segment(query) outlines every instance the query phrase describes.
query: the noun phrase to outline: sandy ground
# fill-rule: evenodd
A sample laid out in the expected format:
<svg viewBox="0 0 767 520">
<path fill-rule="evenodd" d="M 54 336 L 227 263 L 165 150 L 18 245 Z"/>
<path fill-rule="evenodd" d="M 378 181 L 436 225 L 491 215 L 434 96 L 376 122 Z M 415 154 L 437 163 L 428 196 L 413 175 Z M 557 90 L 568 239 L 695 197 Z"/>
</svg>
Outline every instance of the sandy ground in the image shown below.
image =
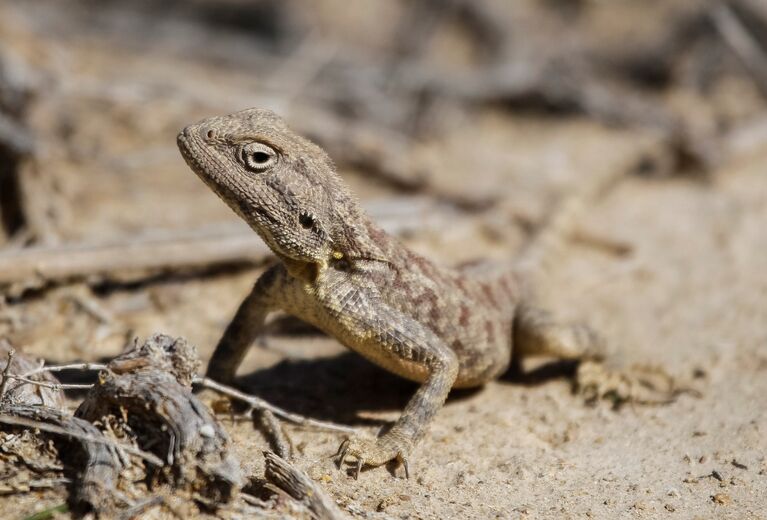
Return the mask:
<svg viewBox="0 0 767 520">
<path fill-rule="evenodd" d="M 356 482 L 329 460 L 341 440 L 338 436 L 286 427 L 298 453 L 296 463 L 322 484 L 345 510 L 360 518 L 767 518 L 767 161 L 767 146 L 759 145 L 726 159 L 709 177 L 626 178 L 583 216 L 583 231 L 627 245 L 628 253 L 618 255 L 574 241 L 546 281 L 545 293 L 562 316 L 586 320 L 604 333 L 621 362 L 658 365 L 700 391 L 664 406 L 611 409 L 607 402 L 591 408 L 571 392 L 571 379 L 560 373 L 529 383 L 505 379 L 472 392 L 454 392 L 415 453 L 409 481 L 391 467 L 364 471 Z M 101 33 L 72 35 L 34 3 L 11 2 L 3 6 L 2 32 L 33 65 L 52 72 L 60 95 L 56 101 L 40 100 L 32 121 L 44 143 L 44 162 L 60 185 L 56 231 L 61 240 L 117 238 L 147 229 L 177 229 L 235 221 L 235 217 L 186 168 L 174 147 L 177 129 L 204 116 L 261 104 L 265 98 L 243 71 L 159 49 L 149 56 L 144 50 L 123 47 Z M 11 304 L 19 320 L 1 330 L 26 351 L 54 363 L 107 358 L 119 352 L 126 338 L 160 332 L 187 337 L 206 359 L 237 306 L 261 271 L 254 268 L 194 278 L 180 277 L 92 292 L 85 287 L 61 287 Z M 434 164 L 438 185 L 457 191 L 468 185 L 487 193 L 504 193 L 508 204 L 535 216 L 582 177 L 604 168 L 621 168 L 648 144 L 641 132 L 611 129 L 583 119 L 540 118 L 486 110 L 474 114 L 458 128 L 415 149 Z M 368 428 L 371 433 L 396 416 L 415 388 L 349 353 L 331 338 L 289 335 L 267 338 L 251 352 L 241 370 L 244 388 L 291 410 L 314 417 Z M 442 226 L 404 237 L 411 246 L 447 264 L 480 257 L 510 257 L 519 245 L 519 232 L 489 233 L 498 223 L 493 215 L 458 215 Z M 248 475 L 262 475 L 266 441 L 249 423 L 224 420 Z M 18 518 L 62 502 L 62 494 L 52 491 L 0 498 L 4 518 Z M 366 178 L 363 171 L 342 171 L 365 201 L 394 195 L 390 189 Z M 77 304 L 79 294 L 95 301 L 111 318 L 104 324 Z M 739 87 L 746 105 L 754 96 L 750 87 Z M 468 126 L 473 145 L 465 146 Z"/>
</svg>

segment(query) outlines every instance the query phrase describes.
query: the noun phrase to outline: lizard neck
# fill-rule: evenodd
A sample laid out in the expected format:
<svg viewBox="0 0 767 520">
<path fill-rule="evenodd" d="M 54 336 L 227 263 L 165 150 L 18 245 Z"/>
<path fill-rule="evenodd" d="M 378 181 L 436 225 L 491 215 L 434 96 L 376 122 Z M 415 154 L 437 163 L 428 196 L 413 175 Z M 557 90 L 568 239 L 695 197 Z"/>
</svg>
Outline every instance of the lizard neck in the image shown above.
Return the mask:
<svg viewBox="0 0 767 520">
<path fill-rule="evenodd" d="M 336 211 L 332 233 L 332 243 L 334 259 L 344 258 L 349 261 L 362 260 L 388 261 L 387 249 L 386 245 L 391 238 L 374 223 L 358 205 L 352 204 Z"/>
<path fill-rule="evenodd" d="M 321 271 L 327 267 L 328 265 L 311 262 L 300 261 L 277 254 L 278 256 L 288 272 L 290 276 L 308 283 L 312 283 L 316 281 Z"/>
<path fill-rule="evenodd" d="M 334 265 L 347 263 L 366 262 L 372 261 L 377 262 L 390 263 L 390 257 L 393 239 L 367 216 L 361 208 L 352 206 L 346 206 L 334 210 L 335 217 L 330 226 L 331 239 L 326 258 L 317 258 L 313 260 L 300 260 L 283 254 L 278 248 L 270 246 L 290 275 L 307 283 L 314 283 L 323 271 Z"/>
</svg>

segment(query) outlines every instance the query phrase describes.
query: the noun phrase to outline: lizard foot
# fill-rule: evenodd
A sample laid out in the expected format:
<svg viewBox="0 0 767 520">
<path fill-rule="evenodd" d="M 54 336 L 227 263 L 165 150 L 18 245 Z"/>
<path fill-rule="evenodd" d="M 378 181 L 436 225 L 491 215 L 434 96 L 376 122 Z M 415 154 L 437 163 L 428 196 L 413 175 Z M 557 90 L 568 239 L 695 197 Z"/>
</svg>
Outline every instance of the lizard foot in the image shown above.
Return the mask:
<svg viewBox="0 0 767 520">
<path fill-rule="evenodd" d="M 672 403 L 678 395 L 687 389 L 678 387 L 674 378 L 659 367 L 643 366 L 633 366 L 625 370 L 613 370 L 598 362 L 584 361 L 579 366 L 575 383 L 575 392 L 583 396 L 588 403 L 595 403 L 602 398 L 613 402 L 613 407 L 617 408 L 627 403 L 632 403 L 648 405 L 658 405 Z"/>
<path fill-rule="evenodd" d="M 412 446 L 412 442 L 403 436 L 390 432 L 378 438 L 352 437 L 344 440 L 335 456 L 339 470 L 348 457 L 356 458 L 353 478 L 357 479 L 363 466 L 380 466 L 394 459 L 403 465 L 406 478 L 409 478 L 408 455 Z"/>
</svg>

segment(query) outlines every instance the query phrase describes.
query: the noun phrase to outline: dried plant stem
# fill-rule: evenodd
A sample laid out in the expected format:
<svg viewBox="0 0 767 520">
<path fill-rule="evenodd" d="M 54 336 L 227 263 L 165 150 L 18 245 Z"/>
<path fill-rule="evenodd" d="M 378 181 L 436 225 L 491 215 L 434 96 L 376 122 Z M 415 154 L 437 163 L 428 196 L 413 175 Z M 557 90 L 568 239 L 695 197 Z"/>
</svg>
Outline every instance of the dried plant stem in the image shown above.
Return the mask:
<svg viewBox="0 0 767 520">
<path fill-rule="evenodd" d="M 24 378 L 28 378 L 37 374 L 47 372 L 58 372 L 66 370 L 85 370 L 90 371 L 99 370 L 103 370 L 107 368 L 106 364 L 83 362 L 85 363 L 74 363 L 62 365 L 53 365 L 45 366 L 26 372 L 20 376 Z"/>
<path fill-rule="evenodd" d="M 276 416 L 294 424 L 301 426 L 348 434 L 354 434 L 358 433 L 357 429 L 329 422 L 312 419 L 282 409 L 258 397 L 244 393 L 226 385 L 224 385 L 206 377 L 195 377 L 194 382 L 202 386 L 243 402 L 256 409 L 267 410 L 271 412 Z"/>
<path fill-rule="evenodd" d="M 7 363 L 3 370 L 2 377 L 2 382 L 0 382 L 0 403 L 2 402 L 6 392 L 8 383 L 10 376 L 9 372 L 15 355 L 15 348 L 10 347 L 8 351 L 7 359 Z"/>
<path fill-rule="evenodd" d="M 154 465 L 161 467 L 165 464 L 160 458 L 152 454 L 131 446 L 119 443 L 105 437 L 100 437 L 77 432 L 55 425 L 20 417 L 11 416 L 11 415 L 0 414 L 0 423 L 16 426 L 36 429 L 50 433 L 83 440 L 89 442 L 104 444 L 141 458 Z"/>
<path fill-rule="evenodd" d="M 7 377 L 4 373 L 4 378 L 11 379 L 18 381 L 22 384 L 30 384 L 51 389 L 55 391 L 74 389 L 88 389 L 92 388 L 93 384 L 73 384 L 55 383 L 33 380 L 26 377 L 12 374 L 8 374 Z"/>
</svg>

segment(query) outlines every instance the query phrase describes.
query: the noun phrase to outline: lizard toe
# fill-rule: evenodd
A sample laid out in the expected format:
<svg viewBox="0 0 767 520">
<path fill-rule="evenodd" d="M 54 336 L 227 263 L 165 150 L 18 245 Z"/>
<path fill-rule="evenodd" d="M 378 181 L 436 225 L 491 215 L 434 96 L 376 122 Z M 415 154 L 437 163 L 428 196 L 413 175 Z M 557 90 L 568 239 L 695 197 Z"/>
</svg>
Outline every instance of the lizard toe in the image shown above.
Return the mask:
<svg viewBox="0 0 767 520">
<path fill-rule="evenodd" d="M 357 437 L 350 437 L 343 441 L 336 454 L 336 463 L 340 469 L 349 457 L 356 463 L 352 473 L 356 481 L 363 466 L 378 467 L 395 459 L 404 466 L 406 478 L 409 478 L 409 468 L 408 461 L 409 443 L 392 442 L 392 439 L 385 435 L 379 438 Z"/>
<path fill-rule="evenodd" d="M 594 403 L 601 399 L 611 400 L 616 408 L 627 403 L 650 405 L 657 405 L 670 403 L 681 393 L 686 391 L 678 387 L 673 377 L 668 374 L 660 368 L 635 365 L 627 369 L 619 370 L 611 370 L 600 363 L 586 361 L 580 364 L 575 383 L 575 389 L 577 393 L 584 397 L 587 402 Z"/>
</svg>

